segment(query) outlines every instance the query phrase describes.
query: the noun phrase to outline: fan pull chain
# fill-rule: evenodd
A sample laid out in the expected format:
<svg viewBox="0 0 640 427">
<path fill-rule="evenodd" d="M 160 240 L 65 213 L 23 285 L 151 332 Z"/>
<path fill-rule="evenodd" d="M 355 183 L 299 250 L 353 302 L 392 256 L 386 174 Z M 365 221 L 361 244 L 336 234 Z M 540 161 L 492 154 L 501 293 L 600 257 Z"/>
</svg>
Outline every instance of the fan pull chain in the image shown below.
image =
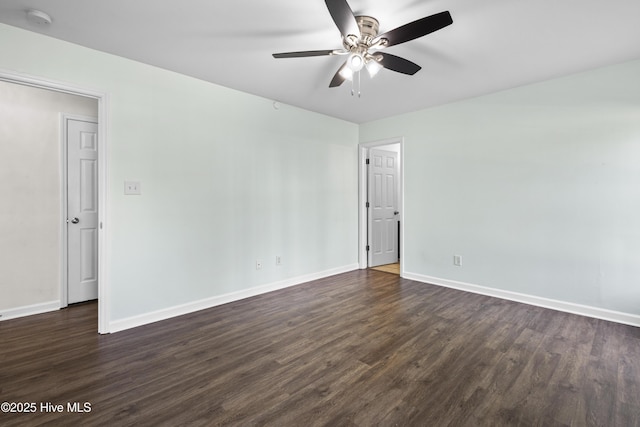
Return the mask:
<svg viewBox="0 0 640 427">
<path fill-rule="evenodd" d="M 354 77 L 351 80 L 352 87 L 351 90 L 351 96 L 355 96 L 355 82 L 357 76 L 357 90 L 358 98 L 362 97 L 361 96 L 361 80 L 360 71 L 359 71 L 357 72 L 356 72 Z"/>
<path fill-rule="evenodd" d="M 351 80 L 351 87 L 352 85 L 351 92 L 351 96 L 354 96 L 355 90 L 355 75 L 354 75 Z"/>
</svg>

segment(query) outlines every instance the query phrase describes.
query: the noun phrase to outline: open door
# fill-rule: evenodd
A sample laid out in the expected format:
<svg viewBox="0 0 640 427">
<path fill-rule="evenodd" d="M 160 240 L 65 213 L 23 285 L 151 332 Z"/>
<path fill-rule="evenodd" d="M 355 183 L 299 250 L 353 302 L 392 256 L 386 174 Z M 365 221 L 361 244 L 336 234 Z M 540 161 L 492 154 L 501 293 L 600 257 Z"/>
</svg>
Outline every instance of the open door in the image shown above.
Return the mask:
<svg viewBox="0 0 640 427">
<path fill-rule="evenodd" d="M 66 136 L 67 172 L 67 303 L 71 304 L 91 300 L 98 298 L 98 224 L 98 124 L 91 120 L 79 120 L 65 117 Z"/>
<path fill-rule="evenodd" d="M 399 176 L 398 153 L 375 148 L 369 149 L 368 180 L 368 267 L 397 263 L 399 258 L 398 235 L 398 182 Z"/>
</svg>

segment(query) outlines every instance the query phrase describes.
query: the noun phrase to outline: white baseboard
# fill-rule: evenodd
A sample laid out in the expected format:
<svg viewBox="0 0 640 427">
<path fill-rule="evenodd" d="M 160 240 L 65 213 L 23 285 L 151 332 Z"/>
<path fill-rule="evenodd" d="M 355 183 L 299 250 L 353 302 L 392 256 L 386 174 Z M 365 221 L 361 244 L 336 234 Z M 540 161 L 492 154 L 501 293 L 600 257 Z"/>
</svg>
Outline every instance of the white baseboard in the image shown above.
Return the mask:
<svg viewBox="0 0 640 427">
<path fill-rule="evenodd" d="M 0 310 L 0 321 L 3 321 L 11 319 L 53 311 L 60 309 L 60 300 L 56 301 L 53 301 L 8 309 L 4 309 Z"/>
<path fill-rule="evenodd" d="M 461 282 L 437 278 L 429 276 L 405 272 L 402 277 L 421 282 L 455 289 L 488 296 L 504 299 L 555 310 L 624 324 L 633 326 L 640 327 L 640 316 L 628 313 L 621 312 L 556 300 L 492 288 Z"/>
<path fill-rule="evenodd" d="M 281 289 L 289 287 L 358 269 L 359 264 L 354 264 L 315 273 L 296 277 L 239 291 L 226 294 L 167 308 L 123 319 L 110 322 L 109 332 L 113 333 L 182 315 L 255 296 Z"/>
</svg>

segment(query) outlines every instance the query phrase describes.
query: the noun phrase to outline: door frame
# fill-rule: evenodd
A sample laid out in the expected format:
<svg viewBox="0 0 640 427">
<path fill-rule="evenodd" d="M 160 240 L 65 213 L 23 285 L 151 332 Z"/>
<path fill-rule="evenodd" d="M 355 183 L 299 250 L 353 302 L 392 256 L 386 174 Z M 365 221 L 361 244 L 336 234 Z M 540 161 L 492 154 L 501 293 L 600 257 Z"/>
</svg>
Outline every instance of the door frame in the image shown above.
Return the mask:
<svg viewBox="0 0 640 427">
<path fill-rule="evenodd" d="M 60 305 L 63 308 L 68 306 L 68 248 L 69 250 L 68 237 L 69 225 L 67 221 L 69 217 L 68 212 L 68 126 L 68 120 L 75 120 L 100 124 L 98 118 L 89 116 L 77 115 L 65 113 L 60 113 L 61 147 L 61 168 L 60 172 L 62 201 L 61 206 L 61 217 L 62 221 L 61 225 L 62 229 L 61 236 L 62 245 L 61 262 L 61 282 Z M 98 203 L 98 213 L 99 215 L 102 207 Z M 99 152 L 101 142 L 98 137 L 98 150 Z"/>
<path fill-rule="evenodd" d="M 399 200 L 400 242 L 400 276 L 404 276 L 404 258 L 405 254 L 404 245 L 404 157 L 404 137 L 396 137 L 387 139 L 360 143 L 358 146 L 358 172 L 359 176 L 358 203 L 359 220 L 358 241 L 358 250 L 359 268 L 364 269 L 368 268 L 368 255 L 366 249 L 368 238 L 368 214 L 366 206 L 368 185 L 368 174 L 366 162 L 370 148 L 393 144 L 399 144 L 400 148 L 399 159 L 400 157 L 399 178 L 400 183 Z"/>
<path fill-rule="evenodd" d="M 108 227 L 107 214 L 109 205 L 107 194 L 108 172 L 107 168 L 108 146 L 107 128 L 108 94 L 103 92 L 76 86 L 66 83 L 51 80 L 36 76 L 0 69 L 0 80 L 11 83 L 18 84 L 95 99 L 98 103 L 98 177 L 99 228 L 98 237 L 98 333 L 103 334 L 109 333 L 109 301 L 108 258 Z M 66 248 L 61 248 L 60 262 L 61 270 L 65 270 L 66 262 Z M 61 222 L 59 229 L 61 241 L 66 240 L 66 223 Z M 61 309 L 66 299 L 61 293 L 66 292 L 66 281 L 61 282 L 60 297 Z M 66 214 L 66 197 L 61 203 Z M 62 175 L 66 175 L 66 166 L 63 174 L 61 170 L 61 186 L 62 184 Z M 62 193 L 66 195 L 66 188 L 64 188 Z M 66 140 L 61 145 L 66 145 Z"/>
</svg>

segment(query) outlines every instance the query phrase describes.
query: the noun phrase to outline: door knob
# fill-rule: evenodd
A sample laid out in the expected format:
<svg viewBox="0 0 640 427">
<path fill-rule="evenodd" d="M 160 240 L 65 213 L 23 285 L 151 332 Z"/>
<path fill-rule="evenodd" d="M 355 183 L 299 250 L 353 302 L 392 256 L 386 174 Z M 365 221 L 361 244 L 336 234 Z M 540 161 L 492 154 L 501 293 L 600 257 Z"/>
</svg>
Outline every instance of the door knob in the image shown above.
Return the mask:
<svg viewBox="0 0 640 427">
<path fill-rule="evenodd" d="M 75 217 L 71 220 L 71 223 L 75 224 L 79 223 L 79 218 Z"/>
<path fill-rule="evenodd" d="M 399 211 L 394 211 L 394 215 L 398 215 L 399 213 Z"/>
</svg>

